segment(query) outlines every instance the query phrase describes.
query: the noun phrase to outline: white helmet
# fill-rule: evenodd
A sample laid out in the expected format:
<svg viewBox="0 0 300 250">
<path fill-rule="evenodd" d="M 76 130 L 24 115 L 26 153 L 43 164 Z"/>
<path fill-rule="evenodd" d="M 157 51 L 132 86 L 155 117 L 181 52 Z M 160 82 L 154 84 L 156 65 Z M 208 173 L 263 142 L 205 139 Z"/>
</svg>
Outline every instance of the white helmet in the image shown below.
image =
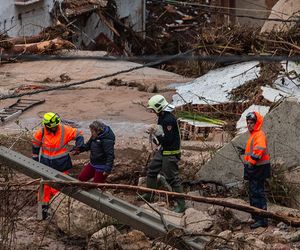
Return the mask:
<svg viewBox="0 0 300 250">
<path fill-rule="evenodd" d="M 163 109 L 169 105 L 169 104 L 166 100 L 164 96 L 160 95 L 155 95 L 149 99 L 148 104 L 148 108 L 153 109 L 156 113 L 160 113 Z"/>
</svg>

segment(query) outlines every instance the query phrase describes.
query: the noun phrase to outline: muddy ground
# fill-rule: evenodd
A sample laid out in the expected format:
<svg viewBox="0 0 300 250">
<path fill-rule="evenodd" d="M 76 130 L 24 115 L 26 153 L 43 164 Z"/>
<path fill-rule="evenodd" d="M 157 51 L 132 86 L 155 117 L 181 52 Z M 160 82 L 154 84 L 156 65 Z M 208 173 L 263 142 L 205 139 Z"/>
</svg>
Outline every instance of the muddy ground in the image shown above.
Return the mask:
<svg viewBox="0 0 300 250">
<path fill-rule="evenodd" d="M 9 249 L 85 249 L 87 243 L 87 239 L 73 238 L 68 237 L 62 232 L 50 221 L 41 221 L 37 220 L 37 186 L 28 186 L 14 191 L 3 188 L 1 194 L 1 198 L 2 206 L 0 220 L 3 228 L 10 228 L 9 238 L 4 242 Z M 107 181 L 109 183 L 123 183 L 137 186 L 139 177 L 145 176 L 146 167 L 152 154 L 151 146 L 148 142 L 148 139 L 138 138 L 139 139 L 129 138 L 130 145 L 125 143 L 126 140 L 117 141 L 115 166 Z M 182 180 L 192 180 L 200 166 L 197 162 L 204 162 L 210 156 L 201 152 L 199 155 L 198 146 L 191 143 L 186 143 L 183 147 L 183 159 L 181 163 L 182 175 Z M 31 158 L 31 131 L 25 135 L 21 134 L 1 135 L 0 145 L 8 147 Z M 14 183 L 31 181 L 32 179 L 20 173 L 11 170 L 3 163 L 1 164 L 0 179 L 1 182 L 9 181 Z M 70 175 L 76 178 L 83 167 L 84 163 L 88 162 L 89 157 L 88 153 L 84 153 L 77 156 L 71 156 L 75 167 L 70 171 Z M 139 206 L 145 203 L 136 200 L 137 194 L 128 192 L 116 191 L 111 190 L 111 193 L 122 199 Z M 14 218 L 7 221 L 7 216 Z"/>
<path fill-rule="evenodd" d="M 51 111 L 56 112 L 64 119 L 83 130 L 85 139 L 90 137 L 88 126 L 93 120 L 99 119 L 111 126 L 116 135 L 116 154 L 115 167 L 107 182 L 137 185 L 138 178 L 145 169 L 151 153 L 151 147 L 145 130 L 148 124 L 156 123 L 155 115 L 148 113 L 145 107 L 149 98 L 158 91 L 166 96 L 169 101 L 174 91 L 169 85 L 176 83 L 186 82 L 191 80 L 175 74 L 151 68 L 145 68 L 120 75 L 114 78 L 108 78 L 64 90 L 57 90 L 24 97 L 35 99 L 45 99 L 45 103 L 34 107 L 24 112 L 19 118 L 1 126 L 1 137 L 0 144 L 8 147 L 30 157 L 31 153 L 31 144 L 30 139 L 33 133 L 40 125 L 41 118 L 44 113 Z M 0 65 L 0 89 L 1 95 L 8 95 L 14 93 L 25 93 L 50 86 L 59 86 L 63 84 L 77 82 L 85 79 L 92 78 L 135 67 L 138 64 L 125 62 L 106 62 L 94 60 L 74 60 L 68 61 L 21 62 L 12 64 Z M 36 220 L 36 188 L 22 191 L 22 197 L 32 200 L 25 206 L 21 200 L 14 200 L 15 194 L 10 192 L 10 196 L 4 196 L 6 207 L 5 214 L 15 213 L 10 238 L 18 242 L 7 242 L 11 246 L 22 249 L 31 248 L 38 248 L 40 244 L 44 249 L 76 249 L 84 246 L 86 239 L 78 241 L 66 238 L 55 229 L 51 232 L 51 227 L 47 228 L 48 222 L 40 222 Z M 188 179 L 193 177 L 197 171 L 195 165 L 206 160 L 208 155 L 197 153 L 198 145 L 191 145 L 192 150 L 187 153 L 186 157 L 191 159 L 182 163 L 186 166 L 190 165 L 190 171 L 185 170 L 183 179 Z M 88 161 L 88 153 L 73 157 L 74 168 L 69 175 L 76 177 L 82 168 L 84 163 Z M 10 181 L 30 181 L 30 178 L 8 171 L 8 179 L 1 177 L 1 182 Z M 119 191 L 116 195 L 133 203 L 138 204 L 135 199 L 136 194 L 128 194 Z M 2 108 L 14 103 L 17 98 L 1 100 L 0 104 Z M 124 86 L 117 86 L 111 83 L 121 81 Z M 6 176 L 2 164 L 2 177 Z M 11 206 L 13 201 L 18 203 L 18 206 Z M 2 225 L 7 222 L 2 215 Z M 88 52 L 76 52 L 84 55 Z M 42 241 L 43 231 L 45 236 Z"/>
<path fill-rule="evenodd" d="M 71 249 L 86 249 L 87 245 L 88 239 L 68 236 L 57 228 L 57 227 L 51 220 L 41 221 L 37 220 L 37 186 L 28 186 L 8 189 L 2 186 L 2 190 L 0 193 L 1 205 L 0 214 L 1 236 L 7 235 L 1 249 Z M 250 215 L 245 213 L 235 211 L 234 214 L 223 208 L 215 208 L 208 204 L 204 204 L 192 202 L 188 202 L 188 206 L 196 209 L 199 211 L 207 211 L 211 213 L 217 212 L 219 218 L 214 224 L 209 233 L 216 234 L 231 231 L 235 240 L 240 241 L 240 248 L 231 248 L 233 249 L 299 249 L 297 243 L 290 244 L 291 248 L 289 246 L 286 239 L 275 235 L 275 231 L 287 234 L 287 238 L 296 239 L 298 233 L 297 229 L 275 221 L 270 222 L 270 226 L 266 229 L 262 228 L 255 230 L 250 230 L 249 223 Z M 118 144 L 116 147 L 116 164 L 111 174 L 108 179 L 108 182 L 115 183 L 137 184 L 139 176 L 143 175 L 143 169 L 147 164 L 151 150 L 150 146 L 136 142 L 135 147 L 126 147 Z M 183 151 L 182 160 L 180 164 L 182 181 L 194 180 L 193 175 L 201 167 L 200 160 L 201 150 L 199 146 L 191 143 L 183 142 Z M 30 136 L 2 135 L 0 142 L 2 146 L 10 147 L 14 150 L 30 157 L 31 153 L 31 149 Z M 185 192 L 195 191 L 197 193 L 205 196 L 224 197 L 228 196 L 233 197 L 234 193 L 226 193 L 224 189 L 213 188 L 209 183 L 192 187 L 185 186 Z M 1 163 L 0 182 L 5 182 L 5 176 L 8 176 L 10 181 L 14 183 L 27 182 L 33 180 L 17 172 L 8 171 L 5 164 Z M 82 168 L 83 164 L 88 161 L 88 154 L 85 153 L 78 156 L 72 156 L 74 167 L 69 175 L 76 177 Z M 132 192 L 109 191 L 114 195 L 131 203 L 140 206 L 145 203 L 136 200 L 137 194 Z M 209 244 L 210 249 L 220 249 L 217 241 L 211 241 Z M 120 225 L 120 231 L 124 233 L 130 230 L 129 226 Z M 277 245 L 284 248 L 264 248 L 266 245 L 261 241 L 273 246 Z M 259 243 L 262 248 L 260 248 L 257 242 L 254 244 L 255 239 L 260 239 Z M 236 220 L 236 216 L 245 222 L 241 223 Z M 207 158 L 203 158 L 202 162 L 206 161 L 210 155 L 206 155 Z M 160 204 L 163 204 L 164 200 L 160 198 Z M 6 229 L 9 233 L 5 234 Z M 241 197 L 242 193 L 237 196 Z"/>
</svg>

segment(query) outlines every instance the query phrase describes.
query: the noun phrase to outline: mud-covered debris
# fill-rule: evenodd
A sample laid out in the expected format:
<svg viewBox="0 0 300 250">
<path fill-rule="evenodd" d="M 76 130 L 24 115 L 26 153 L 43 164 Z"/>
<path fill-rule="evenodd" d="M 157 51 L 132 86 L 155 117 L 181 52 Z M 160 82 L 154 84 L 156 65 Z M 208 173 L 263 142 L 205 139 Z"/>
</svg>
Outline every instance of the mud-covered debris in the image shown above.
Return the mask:
<svg viewBox="0 0 300 250">
<path fill-rule="evenodd" d="M 118 86 L 116 87 L 124 86 L 133 88 L 137 88 L 137 90 L 142 91 L 147 91 L 148 88 L 143 84 L 136 82 L 127 82 L 120 79 L 115 78 L 113 79 L 106 84 L 109 86 Z"/>
<path fill-rule="evenodd" d="M 279 63 L 260 63 L 260 73 L 257 79 L 251 80 L 240 86 L 234 89 L 230 92 L 231 100 L 238 101 L 243 101 L 247 100 L 251 104 L 270 106 L 272 104 L 262 96 L 262 91 L 261 86 L 272 86 L 274 82 L 278 77 L 279 73 L 283 66 Z"/>
<path fill-rule="evenodd" d="M 66 73 L 64 73 L 59 76 L 60 78 L 60 82 L 65 83 L 71 81 L 71 77 Z"/>
</svg>

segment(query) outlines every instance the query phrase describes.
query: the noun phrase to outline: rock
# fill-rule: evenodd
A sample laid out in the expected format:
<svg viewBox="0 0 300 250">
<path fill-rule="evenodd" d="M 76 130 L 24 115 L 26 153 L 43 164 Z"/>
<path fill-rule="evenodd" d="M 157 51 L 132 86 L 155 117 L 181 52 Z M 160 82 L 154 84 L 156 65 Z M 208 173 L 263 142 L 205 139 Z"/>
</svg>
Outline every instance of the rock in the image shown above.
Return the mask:
<svg viewBox="0 0 300 250">
<path fill-rule="evenodd" d="M 288 229 L 288 225 L 283 222 L 279 222 L 281 223 L 278 223 L 276 227 L 282 230 L 287 230 Z"/>
<path fill-rule="evenodd" d="M 215 242 L 221 243 L 225 243 L 232 238 L 232 231 L 230 230 L 226 230 L 218 234 L 218 236 L 224 238 L 223 240 L 222 238 L 221 240 L 221 238 L 217 238 L 216 237 Z M 227 240 L 225 240 L 224 241 L 225 238 Z"/>
<path fill-rule="evenodd" d="M 240 232 L 236 234 L 232 237 L 238 241 L 244 241 L 245 239 L 245 234 L 241 232 Z"/>
<path fill-rule="evenodd" d="M 288 242 L 296 242 L 300 241 L 300 231 L 297 231 L 291 234 L 286 235 L 286 237 L 285 237 Z"/>
<path fill-rule="evenodd" d="M 57 195 L 53 197 L 51 204 L 51 210 L 53 214 L 53 220 L 56 224 L 58 228 L 66 234 L 70 236 L 82 237 L 86 237 L 91 235 L 96 232 L 104 226 L 102 225 L 107 225 L 113 222 L 112 218 L 72 198 L 67 196 L 62 193 L 58 193 Z"/>
<path fill-rule="evenodd" d="M 163 216 L 165 220 L 179 226 L 181 225 L 182 218 L 184 214 L 182 213 L 176 213 L 166 208 L 167 204 L 164 202 L 157 202 L 151 204 L 152 207 L 160 212 Z M 151 213 L 157 216 L 158 216 L 157 212 L 155 211 L 146 204 L 145 204 L 140 207 Z"/>
<path fill-rule="evenodd" d="M 171 246 L 164 244 L 166 243 L 160 242 L 155 242 L 154 246 L 150 249 L 153 250 L 178 250 L 178 249 Z"/>
<path fill-rule="evenodd" d="M 258 249 L 265 249 L 263 250 L 267 249 L 267 243 L 266 245 L 263 241 L 256 239 L 254 243 L 254 246 Z"/>
<path fill-rule="evenodd" d="M 192 208 L 188 208 L 185 212 L 185 214 L 182 219 L 181 224 L 182 226 L 186 228 L 187 231 L 194 233 L 200 233 L 209 229 L 213 226 L 213 222 L 214 220 L 208 213 L 201 211 L 196 210 Z"/>
<path fill-rule="evenodd" d="M 116 239 L 120 234 L 120 233 L 113 225 L 103 228 L 97 232 L 92 235 L 88 243 L 88 250 L 100 250 L 104 249 L 108 250 L 112 250 L 116 249 Z"/>
<path fill-rule="evenodd" d="M 256 236 L 251 236 L 253 235 L 246 237 L 246 241 L 249 243 L 247 245 L 251 247 L 250 249 L 267 249 L 267 243 L 266 245 L 263 241 L 259 240 Z"/>
<path fill-rule="evenodd" d="M 224 231 L 218 234 L 220 235 L 217 236 L 224 238 L 228 240 L 232 238 L 232 231 L 231 230 L 228 230 Z"/>
<path fill-rule="evenodd" d="M 135 230 L 134 230 L 126 234 L 124 234 L 117 236 L 116 240 L 119 247 L 121 247 L 122 250 L 146 250 L 151 249 L 151 244 L 150 242 L 143 232 Z"/>
<path fill-rule="evenodd" d="M 277 244 L 272 245 L 271 249 L 274 250 L 290 250 L 291 249 L 288 245 L 280 243 L 275 243 Z"/>
<path fill-rule="evenodd" d="M 207 209 L 209 210 L 207 211 L 210 216 L 217 214 L 216 213 L 216 207 L 215 206 L 211 206 Z"/>
<path fill-rule="evenodd" d="M 14 91 L 7 89 L 1 87 L 0 90 L 0 96 L 5 96 L 10 95 L 14 93 Z"/>
<path fill-rule="evenodd" d="M 278 230 L 280 229 L 274 229 L 273 234 L 273 235 L 277 237 L 281 237 L 283 234 L 283 232 L 281 231 Z"/>
<path fill-rule="evenodd" d="M 268 244 L 281 243 L 287 243 L 287 241 L 282 235 L 274 234 L 274 232 L 272 233 L 265 233 L 258 236 L 258 240 L 259 239 Z"/>
</svg>

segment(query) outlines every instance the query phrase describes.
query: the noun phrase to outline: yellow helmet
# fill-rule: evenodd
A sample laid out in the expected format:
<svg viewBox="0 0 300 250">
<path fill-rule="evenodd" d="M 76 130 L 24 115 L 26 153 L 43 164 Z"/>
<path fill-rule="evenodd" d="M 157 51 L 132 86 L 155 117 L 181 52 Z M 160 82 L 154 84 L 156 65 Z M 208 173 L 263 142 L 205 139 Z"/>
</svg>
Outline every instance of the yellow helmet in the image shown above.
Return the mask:
<svg viewBox="0 0 300 250">
<path fill-rule="evenodd" d="M 51 128 L 55 127 L 59 124 L 61 120 L 58 114 L 51 112 L 49 112 L 44 114 L 43 121 L 42 120 L 43 125 L 49 128 Z"/>
<path fill-rule="evenodd" d="M 164 96 L 160 95 L 155 95 L 149 99 L 148 104 L 148 108 L 153 109 L 156 113 L 160 113 L 166 106 L 168 106 L 169 103 L 166 100 Z"/>
</svg>

